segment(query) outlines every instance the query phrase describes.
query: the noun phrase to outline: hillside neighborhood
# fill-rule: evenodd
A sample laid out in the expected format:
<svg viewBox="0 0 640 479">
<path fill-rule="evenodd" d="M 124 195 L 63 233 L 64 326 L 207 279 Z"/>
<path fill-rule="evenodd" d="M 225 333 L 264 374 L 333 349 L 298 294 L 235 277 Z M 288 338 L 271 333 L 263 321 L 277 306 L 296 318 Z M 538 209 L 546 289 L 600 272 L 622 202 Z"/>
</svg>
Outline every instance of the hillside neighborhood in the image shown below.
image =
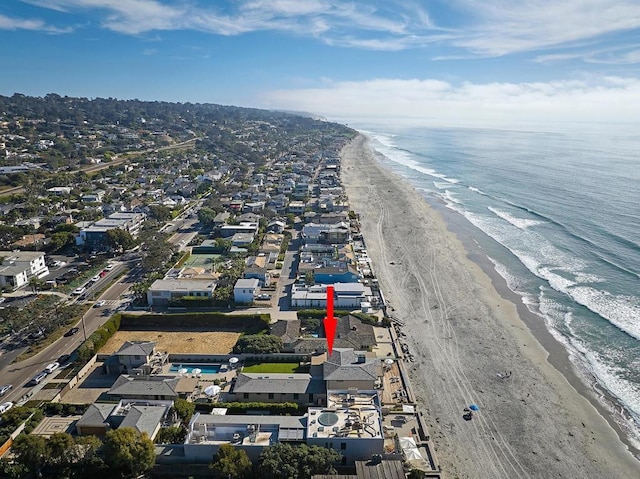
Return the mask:
<svg viewBox="0 0 640 479">
<path fill-rule="evenodd" d="M 404 340 L 405 332 L 381 292 L 356 213 L 351 210 L 342 186 L 340 151 L 358 133 L 350 128 L 308 116 L 211 105 L 71 98 L 53 95 L 42 98 L 0 96 L 0 390 L 2 477 L 136 477 L 203 477 L 414 478 L 441 477 L 427 428 L 408 380 L 407 367 L 414 359 Z M 329 355 L 322 320 L 326 315 L 328 290 L 332 292 L 338 320 L 333 350 Z"/>
</svg>

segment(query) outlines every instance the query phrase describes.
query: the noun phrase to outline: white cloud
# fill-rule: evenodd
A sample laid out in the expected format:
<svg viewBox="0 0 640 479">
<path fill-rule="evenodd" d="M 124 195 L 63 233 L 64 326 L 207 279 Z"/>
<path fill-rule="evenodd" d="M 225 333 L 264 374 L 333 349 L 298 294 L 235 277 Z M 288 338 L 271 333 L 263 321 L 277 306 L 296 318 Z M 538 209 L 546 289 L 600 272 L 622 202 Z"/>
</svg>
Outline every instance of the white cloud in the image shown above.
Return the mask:
<svg viewBox="0 0 640 479">
<path fill-rule="evenodd" d="M 233 0 L 211 2 L 188 0 L 170 2 L 165 0 L 22 0 L 42 7 L 75 13 L 79 11 L 98 13 L 105 28 L 125 34 L 135 35 L 156 30 L 195 30 L 224 35 L 236 35 L 253 31 L 278 31 L 316 38 L 330 45 L 375 50 L 395 50 L 430 47 L 437 42 L 439 46 L 454 49 L 432 55 L 439 59 L 463 58 L 470 53 L 477 56 L 499 56 L 519 52 L 571 47 L 586 41 L 597 42 L 607 35 L 631 31 L 640 28 L 640 1 L 632 0 L 437 0 L 429 3 L 403 0 L 372 1 L 364 0 Z M 560 51 L 541 56 L 542 61 L 561 60 Z M 619 57 L 621 62 L 635 61 L 636 56 Z"/>
<path fill-rule="evenodd" d="M 515 52 L 535 50 L 574 42 L 616 32 L 622 32 L 640 27 L 640 4 L 635 0 L 523 0 L 519 1 L 507 0 L 453 0 L 462 11 L 473 12 L 474 18 L 467 34 L 454 41 L 454 44 L 479 54 L 490 56 L 502 55 Z"/>
<path fill-rule="evenodd" d="M 22 30 L 41 31 L 47 33 L 67 33 L 73 30 L 71 27 L 64 28 L 60 28 L 47 24 L 43 21 L 38 19 L 26 19 L 14 18 L 3 15 L 0 14 L 0 30 Z"/>
<path fill-rule="evenodd" d="M 381 79 L 359 82 L 329 82 L 323 87 L 304 89 L 271 91 L 264 94 L 261 100 L 261 107 L 312 112 L 330 118 L 375 118 L 388 122 L 398 118 L 417 124 L 507 126 L 514 123 L 565 122 L 619 122 L 640 123 L 640 112 L 636 107 L 640 102 L 640 79 L 616 77 L 592 77 L 576 80 L 528 83 L 464 83 L 457 85 L 437 80 L 413 80 Z"/>
</svg>

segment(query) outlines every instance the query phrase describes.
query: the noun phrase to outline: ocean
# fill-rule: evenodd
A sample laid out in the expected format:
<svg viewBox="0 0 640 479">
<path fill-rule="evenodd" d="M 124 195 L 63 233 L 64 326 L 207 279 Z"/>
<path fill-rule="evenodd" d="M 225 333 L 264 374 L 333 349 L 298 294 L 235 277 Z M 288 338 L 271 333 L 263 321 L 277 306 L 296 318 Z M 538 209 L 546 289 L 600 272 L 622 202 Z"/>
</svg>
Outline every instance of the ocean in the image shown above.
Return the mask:
<svg viewBox="0 0 640 479">
<path fill-rule="evenodd" d="M 530 310 L 538 316 L 555 338 L 565 346 L 580 375 L 597 390 L 607 390 L 602 400 L 636 446 L 640 444 L 640 135 L 636 132 L 610 128 L 567 131 L 519 131 L 461 128 L 374 127 L 363 125 L 359 130 L 369 137 L 380 161 L 412 184 L 430 202 L 440 202 L 462 215 L 472 224 L 471 233 L 488 255 L 496 270 Z"/>
</svg>

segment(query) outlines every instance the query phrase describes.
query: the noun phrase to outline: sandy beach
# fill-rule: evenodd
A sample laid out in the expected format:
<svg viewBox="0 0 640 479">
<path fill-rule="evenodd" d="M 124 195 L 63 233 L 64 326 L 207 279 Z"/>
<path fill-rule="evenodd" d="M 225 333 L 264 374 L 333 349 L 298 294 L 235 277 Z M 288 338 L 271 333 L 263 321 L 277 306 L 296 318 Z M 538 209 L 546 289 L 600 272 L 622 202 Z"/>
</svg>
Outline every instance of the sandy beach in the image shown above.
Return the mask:
<svg viewBox="0 0 640 479">
<path fill-rule="evenodd" d="M 580 385 L 561 351 L 553 351 L 554 344 L 539 317 L 527 317 L 527 312 L 516 296 L 500 288 L 500 277 L 482 269 L 482 251 L 468 251 L 454 232 L 450 231 L 442 217 L 409 184 L 379 165 L 368 148 L 364 137 L 359 136 L 343 149 L 342 156 L 342 179 L 351 207 L 360 217 L 362 232 L 382 290 L 394 316 L 404 321 L 408 345 L 417 362 L 407 363 L 418 404 L 428 422 L 438 461 L 446 478 L 640 478 L 640 464 L 629 451 L 609 422 L 600 414 L 603 410 L 585 397 L 590 391 Z M 462 419 L 463 407 L 476 403 L 481 409 L 470 422 Z M 549 352 L 560 358 L 553 366 L 549 361 Z M 502 379 L 497 375 L 511 372 L 510 377 Z"/>
</svg>

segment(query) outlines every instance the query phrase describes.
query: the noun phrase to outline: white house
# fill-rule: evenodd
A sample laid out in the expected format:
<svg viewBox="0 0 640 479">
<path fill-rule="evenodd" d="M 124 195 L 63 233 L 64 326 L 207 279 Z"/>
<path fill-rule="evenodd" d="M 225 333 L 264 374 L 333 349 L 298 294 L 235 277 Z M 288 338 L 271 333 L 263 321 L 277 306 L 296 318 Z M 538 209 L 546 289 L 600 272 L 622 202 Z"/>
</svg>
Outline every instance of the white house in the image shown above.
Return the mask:
<svg viewBox="0 0 640 479">
<path fill-rule="evenodd" d="M 217 285 L 215 282 L 208 280 L 167 279 L 159 279 L 153 283 L 147 292 L 147 298 L 148 304 L 152 306 L 163 305 L 167 305 L 171 302 L 185 296 L 200 298 L 204 299 L 213 297 L 213 294 Z"/>
<path fill-rule="evenodd" d="M 234 302 L 242 304 L 249 304 L 253 303 L 254 299 L 259 288 L 259 280 L 255 278 L 248 279 L 242 278 L 243 279 L 238 279 L 234 286 Z"/>
<path fill-rule="evenodd" d="M 355 461 L 368 461 L 375 454 L 382 454 L 384 450 L 384 435 L 382 425 L 382 416 L 378 392 L 374 390 L 331 390 L 327 389 L 327 408 L 309 407 L 308 412 L 306 443 L 310 446 L 314 445 L 334 449 L 340 452 L 342 456 L 342 465 L 353 465 Z"/>
<path fill-rule="evenodd" d="M 2 264 L 0 264 L 0 287 L 9 287 L 16 289 L 27 283 L 31 277 L 41 278 L 49 274 L 49 270 L 45 262 L 45 254 L 41 252 L 25 252 L 0 251 L 0 258 L 2 258 Z"/>
<path fill-rule="evenodd" d="M 334 303 L 335 307 L 345 309 L 359 309 L 362 303 L 369 301 L 372 294 L 371 289 L 359 283 L 334 283 Z M 291 291 L 291 306 L 295 308 L 326 308 L 326 293 L 328 285 L 324 284 L 308 285 L 310 286 L 293 284 Z"/>
</svg>

